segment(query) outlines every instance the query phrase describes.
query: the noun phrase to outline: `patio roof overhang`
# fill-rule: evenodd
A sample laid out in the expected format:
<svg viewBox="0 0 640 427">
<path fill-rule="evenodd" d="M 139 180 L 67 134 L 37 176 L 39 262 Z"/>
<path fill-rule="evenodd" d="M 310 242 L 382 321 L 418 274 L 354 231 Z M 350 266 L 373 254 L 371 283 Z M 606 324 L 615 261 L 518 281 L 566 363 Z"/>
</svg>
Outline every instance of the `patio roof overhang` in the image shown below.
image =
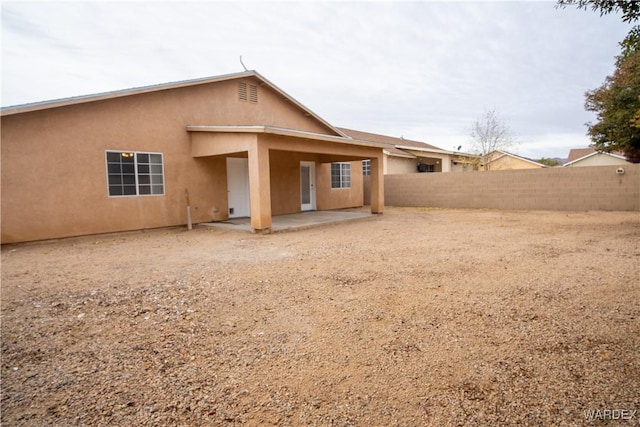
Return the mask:
<svg viewBox="0 0 640 427">
<path fill-rule="evenodd" d="M 340 136 L 335 136 L 285 128 L 263 125 L 230 126 L 210 125 L 187 125 L 186 130 L 190 132 L 228 133 L 252 134 L 268 134 L 319 141 L 330 142 L 355 146 L 382 148 L 386 148 L 386 144 L 379 143 Z"/>
<path fill-rule="evenodd" d="M 276 150 L 319 154 L 321 162 L 350 161 L 371 159 L 370 205 L 372 213 L 382 213 L 384 209 L 383 154 L 384 144 L 345 137 L 322 134 L 305 131 L 262 125 L 231 126 L 219 125 L 187 125 L 186 130 L 191 134 L 191 153 L 193 157 L 224 156 L 241 153 L 247 156 L 249 164 L 250 207 L 252 228 L 256 231 L 267 231 L 271 229 L 270 172 L 270 150 Z"/>
</svg>

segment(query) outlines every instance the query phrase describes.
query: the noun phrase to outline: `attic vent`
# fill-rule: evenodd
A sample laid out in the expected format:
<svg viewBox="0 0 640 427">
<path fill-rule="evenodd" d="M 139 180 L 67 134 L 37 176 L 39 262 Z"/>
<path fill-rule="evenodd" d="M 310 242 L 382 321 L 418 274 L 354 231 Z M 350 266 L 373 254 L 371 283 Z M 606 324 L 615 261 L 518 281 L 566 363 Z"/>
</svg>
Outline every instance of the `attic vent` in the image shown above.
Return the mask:
<svg viewBox="0 0 640 427">
<path fill-rule="evenodd" d="M 249 101 L 253 103 L 258 103 L 258 88 L 256 85 L 248 84 L 244 82 L 240 82 L 238 89 L 238 95 L 240 100 L 245 101 Z"/>
<path fill-rule="evenodd" d="M 238 91 L 239 99 L 242 100 L 246 101 L 247 99 L 247 84 L 240 81 Z"/>
</svg>

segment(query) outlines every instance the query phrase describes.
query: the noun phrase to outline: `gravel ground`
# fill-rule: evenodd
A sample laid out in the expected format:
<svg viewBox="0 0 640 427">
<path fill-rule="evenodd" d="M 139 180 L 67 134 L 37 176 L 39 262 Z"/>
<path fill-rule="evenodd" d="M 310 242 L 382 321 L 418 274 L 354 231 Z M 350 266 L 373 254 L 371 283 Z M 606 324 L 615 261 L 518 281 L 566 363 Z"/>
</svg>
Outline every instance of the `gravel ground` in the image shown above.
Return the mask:
<svg viewBox="0 0 640 427">
<path fill-rule="evenodd" d="M 2 311 L 1 422 L 7 426 L 166 426 L 303 425 L 307 426 L 588 425 L 640 425 L 640 219 L 637 212 L 548 212 L 408 209 L 390 208 L 379 218 L 295 232 L 264 235 L 205 229 L 174 229 L 63 240 L 53 243 L 6 246 L 2 248 Z"/>
</svg>

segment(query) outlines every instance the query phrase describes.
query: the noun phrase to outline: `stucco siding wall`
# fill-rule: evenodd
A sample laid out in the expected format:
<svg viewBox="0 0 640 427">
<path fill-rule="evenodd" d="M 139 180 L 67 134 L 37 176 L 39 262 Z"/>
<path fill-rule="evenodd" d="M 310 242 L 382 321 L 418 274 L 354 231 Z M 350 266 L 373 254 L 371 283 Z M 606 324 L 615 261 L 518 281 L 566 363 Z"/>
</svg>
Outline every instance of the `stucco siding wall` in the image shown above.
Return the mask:
<svg viewBox="0 0 640 427">
<path fill-rule="evenodd" d="M 575 163 L 566 167 L 576 167 L 595 166 L 618 165 L 623 165 L 630 164 L 625 160 L 616 158 L 608 155 L 602 154 L 597 154 L 592 156 Z"/>
<path fill-rule="evenodd" d="M 300 162 L 305 161 L 316 162 L 316 172 L 318 168 L 317 155 L 309 153 L 287 152 L 271 150 L 270 155 L 271 197 L 271 203 L 272 215 L 279 215 L 301 212 L 300 177 Z"/>
<path fill-rule="evenodd" d="M 417 163 L 416 159 L 406 158 L 401 157 L 387 156 L 387 168 L 384 174 L 400 174 L 417 173 Z"/>
<path fill-rule="evenodd" d="M 192 158 L 188 125 L 269 125 L 312 132 L 332 134 L 323 124 L 307 116 L 292 103 L 284 102 L 281 95 L 264 86 L 259 86 L 258 103 L 240 101 L 237 96 L 238 80 L 233 80 L 141 94 L 12 115 L 6 115 L 1 118 L 2 243 L 47 239 L 89 234 L 131 230 L 187 224 L 185 189 L 189 190 L 193 222 L 225 219 L 227 210 L 226 166 L 224 157 Z M 105 150 L 132 151 L 162 153 L 164 162 L 165 196 L 108 197 Z M 276 187 L 276 211 L 289 209 Z"/>
<path fill-rule="evenodd" d="M 525 169 L 540 169 L 541 167 L 529 162 L 508 156 L 502 156 L 493 161 L 489 165 L 489 170 L 495 171 L 500 170 Z"/>
<path fill-rule="evenodd" d="M 318 210 L 325 210 L 364 206 L 363 187 L 362 161 L 351 162 L 351 188 L 341 188 L 337 189 L 331 188 L 331 163 L 325 163 L 318 164 L 316 169 L 317 173 L 317 179 L 316 183 L 317 191 L 317 206 Z"/>
<path fill-rule="evenodd" d="M 421 174 L 389 175 L 385 176 L 385 203 L 390 206 L 413 206 L 457 208 L 531 209 L 538 210 L 607 210 L 640 211 L 640 165 L 628 164 L 623 166 L 625 172 L 622 176 L 616 173 L 618 166 L 608 166 L 577 168 L 556 168 L 483 172 L 471 172 L 455 174 Z"/>
<path fill-rule="evenodd" d="M 107 105 L 100 105 L 89 114 L 77 107 L 12 116 L 2 117 L 2 242 L 25 241 L 95 233 L 141 229 L 182 224 L 186 223 L 186 189 L 190 191 L 193 221 L 210 220 L 212 211 L 218 206 L 225 209 L 221 195 L 226 197 L 226 177 L 218 162 L 193 159 L 190 155 L 188 134 L 183 127 L 161 120 L 168 113 L 161 102 L 155 110 L 157 119 L 149 123 L 149 111 L 140 111 L 135 103 L 128 108 L 119 101 Z M 164 162 L 165 196 L 108 197 L 105 150 L 162 152 Z"/>
</svg>

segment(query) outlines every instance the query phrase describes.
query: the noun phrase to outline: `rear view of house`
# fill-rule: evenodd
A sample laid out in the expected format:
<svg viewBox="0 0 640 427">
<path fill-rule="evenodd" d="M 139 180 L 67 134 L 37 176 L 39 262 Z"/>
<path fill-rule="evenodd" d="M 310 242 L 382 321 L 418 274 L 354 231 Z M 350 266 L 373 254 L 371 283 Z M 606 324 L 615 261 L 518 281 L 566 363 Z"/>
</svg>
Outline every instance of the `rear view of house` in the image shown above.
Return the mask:
<svg viewBox="0 0 640 427">
<path fill-rule="evenodd" d="M 363 206 L 362 160 L 370 160 L 371 180 L 371 209 L 375 214 L 384 211 L 382 145 L 350 137 L 325 121 L 256 72 L 247 72 L 6 108 L 2 109 L 2 243 L 20 242 L 99 233 L 144 229 L 186 224 L 187 195 L 194 222 L 219 221 L 238 216 L 249 216 L 255 231 L 270 230 L 272 215 Z"/>
</svg>

